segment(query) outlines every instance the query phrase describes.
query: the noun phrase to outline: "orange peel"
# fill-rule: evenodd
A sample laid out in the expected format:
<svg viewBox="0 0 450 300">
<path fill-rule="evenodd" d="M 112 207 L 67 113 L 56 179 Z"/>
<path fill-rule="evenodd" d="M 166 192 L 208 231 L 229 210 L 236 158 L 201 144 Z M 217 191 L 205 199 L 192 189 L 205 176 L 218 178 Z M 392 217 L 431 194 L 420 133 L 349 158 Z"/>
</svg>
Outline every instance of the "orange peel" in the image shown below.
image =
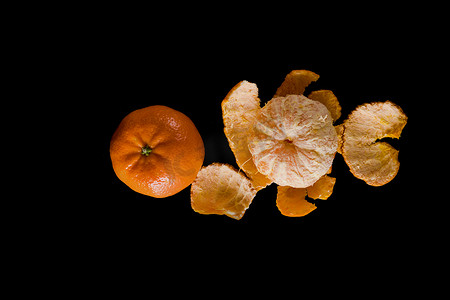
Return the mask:
<svg viewBox="0 0 450 300">
<path fill-rule="evenodd" d="M 338 138 L 332 123 L 330 112 L 323 104 L 300 95 L 289 95 L 285 97 L 276 97 L 271 100 L 258 112 L 253 129 L 253 133 L 249 138 L 249 149 L 258 171 L 279 185 L 300 188 L 305 188 L 312 185 L 330 169 L 338 146 Z"/>
<path fill-rule="evenodd" d="M 335 129 L 338 137 L 338 145 L 337 152 L 340 154 L 342 154 L 343 138 L 344 128 L 344 124 L 342 124 L 334 126 Z"/>
<path fill-rule="evenodd" d="M 311 186 L 307 188 L 307 196 L 313 199 L 327 200 L 331 195 L 333 191 L 336 180 L 336 178 L 328 176 L 329 175 L 324 175 L 316 182 Z"/>
<path fill-rule="evenodd" d="M 294 188 L 286 186 L 277 186 L 277 195 L 276 204 L 281 214 L 285 216 L 292 217 L 301 217 L 306 215 L 314 211 L 317 207 L 311 203 L 306 200 L 306 188 Z"/>
<path fill-rule="evenodd" d="M 276 92 L 275 97 L 283 97 L 289 95 L 302 95 L 304 92 L 306 87 L 310 85 L 310 83 L 319 79 L 319 75 L 313 72 L 306 70 L 293 70 L 286 76 L 283 82 Z"/>
<path fill-rule="evenodd" d="M 314 204 L 307 201 L 306 196 L 313 199 L 317 199 L 326 200 L 331 196 L 336 180 L 335 178 L 325 175 L 313 185 L 306 188 L 294 188 L 286 186 L 277 186 L 277 198 L 276 203 L 279 210 L 283 215 L 290 217 L 301 217 L 306 215 L 313 211 L 317 208 Z"/>
<path fill-rule="evenodd" d="M 330 112 L 332 118 L 334 122 L 340 118 L 341 114 L 341 107 L 339 103 L 337 98 L 332 91 L 328 90 L 319 90 L 311 92 L 308 96 L 308 98 L 319 102 L 325 105 L 325 106 Z"/>
<path fill-rule="evenodd" d="M 224 132 L 228 140 L 231 149 L 235 156 L 238 165 L 252 181 L 255 188 L 259 190 L 273 182 L 265 176 L 259 173 L 252 159 L 252 156 L 248 148 L 248 138 L 251 133 L 251 129 L 254 123 L 256 116 L 260 109 L 260 101 L 258 97 L 258 89 L 256 84 L 245 81 L 241 81 L 229 92 L 221 104 L 224 126 Z"/>
<path fill-rule="evenodd" d="M 241 219 L 251 203 L 257 192 L 248 178 L 244 175 L 236 170 L 231 166 L 226 164 L 214 163 L 201 169 L 191 187 L 191 206 L 194 211 L 201 214 L 212 214 L 225 215 L 237 220 Z"/>
<path fill-rule="evenodd" d="M 378 140 L 386 137 L 393 138 L 399 138 L 403 129 L 407 122 L 407 117 L 399 106 L 389 101 L 384 102 L 377 102 L 366 104 L 359 106 L 352 112 L 344 123 L 342 152 L 344 159 L 349 167 L 352 174 L 356 177 L 363 180 L 368 184 L 372 186 L 380 186 L 389 182 L 397 175 L 400 164 L 398 160 L 398 151 L 389 144 Z"/>
</svg>

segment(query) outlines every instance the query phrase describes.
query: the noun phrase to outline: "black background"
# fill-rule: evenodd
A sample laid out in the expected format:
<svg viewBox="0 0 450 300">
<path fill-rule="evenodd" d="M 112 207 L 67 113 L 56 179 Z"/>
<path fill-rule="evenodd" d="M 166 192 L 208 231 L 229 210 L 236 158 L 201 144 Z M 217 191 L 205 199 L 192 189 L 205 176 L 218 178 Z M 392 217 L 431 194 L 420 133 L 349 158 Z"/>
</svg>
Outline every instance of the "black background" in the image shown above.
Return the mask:
<svg viewBox="0 0 450 300">
<path fill-rule="evenodd" d="M 169 249 L 163 245 L 171 241 L 183 249 L 201 242 L 232 247 L 244 244 L 255 250 L 275 245 L 299 244 L 313 250 L 314 241 L 321 240 L 329 247 L 345 247 L 347 243 L 359 242 L 362 248 L 377 247 L 386 252 L 388 245 L 399 245 L 415 236 L 423 218 L 413 210 L 417 207 L 409 194 L 415 186 L 418 151 L 419 105 L 426 93 L 421 88 L 426 85 L 430 90 L 435 87 L 426 75 L 432 57 L 425 52 L 427 38 L 413 20 L 399 23 L 394 13 L 383 13 L 383 19 L 373 16 L 330 16 L 314 13 L 273 18 L 273 14 L 249 16 L 248 12 L 234 10 L 229 14 L 188 15 L 179 10 L 177 16 L 167 13 L 163 19 L 97 10 L 93 15 L 75 19 L 70 25 L 50 36 L 56 45 L 49 50 L 49 60 L 54 63 L 54 86 L 58 86 L 60 93 L 56 95 L 68 104 L 66 112 L 75 116 L 76 133 L 70 143 L 76 153 L 83 153 L 82 176 L 77 177 L 70 189 L 78 198 L 73 201 L 62 201 L 51 207 L 58 224 L 65 224 L 63 235 L 82 241 L 80 245 L 125 249 Z M 308 87 L 306 93 L 319 89 L 332 89 L 342 107 L 342 115 L 337 124 L 341 123 L 356 106 L 369 102 L 390 100 L 401 107 L 409 119 L 400 139 L 388 141 L 399 150 L 400 170 L 394 180 L 382 187 L 371 187 L 352 175 L 340 154 L 336 154 L 331 175 L 337 179 L 332 197 L 325 201 L 317 201 L 317 209 L 305 217 L 291 218 L 281 215 L 276 206 L 276 185 L 272 184 L 258 193 L 242 219 L 238 221 L 225 216 L 196 214 L 190 207 L 190 187 L 166 199 L 155 199 L 132 191 L 115 176 L 109 156 L 110 139 L 122 119 L 133 110 L 157 104 L 166 105 L 187 115 L 197 127 L 205 144 L 204 166 L 214 162 L 227 163 L 237 167 L 223 131 L 221 101 L 238 82 L 246 80 L 257 84 L 262 105 L 269 101 L 288 73 L 296 69 L 307 69 L 320 75 L 319 80 Z M 57 28 L 53 22 L 48 28 Z"/>
<path fill-rule="evenodd" d="M 418 205 L 421 188 L 415 192 L 418 150 L 416 137 L 419 126 L 417 113 L 418 95 L 411 87 L 420 85 L 416 73 L 418 66 L 409 53 L 410 41 L 388 39 L 374 31 L 364 38 L 357 34 L 333 39 L 333 33 L 324 41 L 321 35 L 295 37 L 294 42 L 285 42 L 287 36 L 280 39 L 277 31 L 267 35 L 263 32 L 256 36 L 225 33 L 218 35 L 206 32 L 192 39 L 183 34 L 172 38 L 171 42 L 142 45 L 125 37 L 126 47 L 115 41 L 98 54 L 98 74 L 101 90 L 95 99 L 107 104 L 101 111 L 104 121 L 98 134 L 102 141 L 101 146 L 102 187 L 97 197 L 85 203 L 86 228 L 92 241 L 131 251 L 155 251 L 178 262 L 207 266 L 212 262 L 223 261 L 220 265 L 225 269 L 228 263 L 245 271 L 247 264 L 302 268 L 303 264 L 313 264 L 327 262 L 328 266 L 336 264 L 342 269 L 350 262 L 355 267 L 361 259 L 363 268 L 381 268 L 394 258 L 399 268 L 409 268 L 404 252 L 422 241 L 426 213 Z M 398 175 L 389 183 L 381 187 L 373 187 L 354 177 L 340 154 L 336 154 L 331 175 L 337 179 L 332 196 L 326 201 L 316 201 L 317 209 L 306 217 L 292 218 L 281 215 L 276 206 L 276 184 L 272 185 L 258 192 L 243 218 L 238 221 L 222 215 L 202 215 L 194 212 L 190 205 L 190 186 L 174 196 L 163 199 L 156 199 L 136 193 L 123 184 L 114 174 L 109 156 L 109 141 L 121 120 L 131 111 L 151 105 L 162 104 L 183 112 L 195 123 L 203 139 L 206 151 L 204 165 L 216 162 L 227 163 L 237 167 L 223 131 L 221 102 L 232 87 L 243 79 L 257 84 L 262 105 L 269 101 L 288 73 L 296 69 L 308 69 L 320 75 L 319 80 L 308 87 L 306 93 L 318 89 L 331 89 L 342 105 L 342 115 L 336 124 L 340 124 L 356 106 L 369 102 L 390 100 L 401 107 L 409 119 L 400 139 L 387 141 L 399 150 L 400 169 Z"/>
<path fill-rule="evenodd" d="M 333 231 L 362 231 L 389 238 L 399 235 L 408 227 L 409 215 L 405 191 L 409 188 L 408 177 L 414 165 L 411 142 L 411 131 L 414 125 L 410 87 L 415 66 L 411 63 L 412 57 L 405 54 L 406 43 L 388 39 L 374 31 L 364 38 L 357 34 L 348 36 L 348 40 L 328 37 L 324 44 L 322 35 L 316 37 L 320 42 L 316 43 L 315 39 L 296 37 L 294 42 L 285 42 L 274 32 L 268 35 L 251 36 L 250 32 L 217 34 L 206 31 L 198 36 L 190 36 L 190 32 L 180 33 L 166 41 L 156 40 L 149 44 L 128 35 L 105 40 L 107 46 L 103 45 L 92 59 L 97 63 L 98 79 L 92 84 L 102 86 L 97 101 L 108 103 L 103 112 L 105 119 L 101 134 L 102 142 L 102 162 L 108 183 L 105 192 L 109 195 L 97 200 L 95 215 L 102 226 L 124 230 L 151 228 L 205 228 L 209 230 L 229 228 L 250 228 L 270 233 L 276 236 L 284 232 Z M 257 83 L 262 106 L 270 99 L 287 74 L 293 69 L 306 69 L 320 74 L 319 80 L 308 87 L 306 93 L 318 89 L 331 89 L 338 98 L 342 107 L 342 116 L 337 124 L 341 123 L 354 108 L 363 103 L 389 100 L 399 105 L 410 119 L 399 140 L 388 141 L 400 151 L 399 159 L 401 163 L 400 171 L 393 181 L 382 187 L 372 187 L 353 177 L 341 156 L 337 153 L 331 175 L 337 178 L 333 195 L 327 201 L 317 201 L 318 209 L 304 218 L 289 218 L 281 215 L 275 206 L 276 188 L 275 183 L 259 192 L 242 219 L 238 221 L 222 216 L 196 214 L 190 207 L 189 187 L 171 198 L 155 199 L 136 193 L 120 182 L 113 172 L 109 158 L 108 143 L 119 122 L 131 111 L 151 105 L 162 104 L 183 112 L 195 123 L 204 141 L 206 153 L 204 166 L 217 161 L 237 166 L 224 134 L 220 103 L 230 89 L 242 79 Z"/>
<path fill-rule="evenodd" d="M 4 58 L 15 66 L 8 77 L 14 84 L 15 101 L 34 115 L 15 146 L 4 144 L 19 153 L 22 163 L 32 161 L 37 175 L 28 173 L 29 168 L 20 169 L 16 179 L 22 185 L 14 191 L 16 197 L 30 191 L 31 196 L 12 201 L 15 210 L 4 210 L 6 231 L 12 238 L 4 243 L 18 258 L 10 259 L 17 275 L 27 276 L 41 288 L 70 286 L 65 293 L 82 292 L 84 287 L 95 287 L 101 293 L 119 290 L 126 279 L 156 295 L 156 289 L 165 282 L 167 294 L 191 279 L 195 282 L 182 292 L 230 294 L 245 286 L 253 291 L 270 289 L 296 291 L 309 287 L 303 279 L 319 283 L 316 294 L 326 290 L 348 293 L 354 290 L 380 294 L 396 288 L 403 293 L 399 277 L 415 292 L 415 284 L 403 278 L 420 280 L 429 274 L 417 274 L 434 254 L 436 240 L 446 240 L 432 235 L 440 229 L 429 220 L 447 220 L 436 213 L 442 208 L 442 193 L 434 182 L 437 172 L 431 168 L 442 168 L 443 136 L 433 121 L 446 121 L 446 110 L 440 109 L 446 101 L 445 73 L 443 22 L 447 19 L 436 15 L 440 8 L 419 3 L 420 7 L 377 3 L 347 5 L 340 3 L 307 7 L 303 2 L 287 5 L 270 3 L 260 11 L 264 4 L 245 8 L 242 1 L 238 4 L 167 3 L 169 7 L 153 4 L 147 8 L 108 3 L 100 6 L 42 7 L 45 12 L 23 7 L 7 29 L 13 41 L 5 44 L 14 52 Z M 337 179 L 332 197 L 325 201 L 317 201 L 317 209 L 305 217 L 291 218 L 281 215 L 276 206 L 276 184 L 271 185 L 258 193 L 240 221 L 224 216 L 196 214 L 190 207 L 189 187 L 172 197 L 156 199 L 133 192 L 115 176 L 108 151 L 111 137 L 122 119 L 133 110 L 157 104 L 169 106 L 187 115 L 197 127 L 205 144 L 205 165 L 215 162 L 228 163 L 237 167 L 223 131 L 221 102 L 232 87 L 243 79 L 257 84 L 262 105 L 269 101 L 287 74 L 294 69 L 308 69 L 320 75 L 319 80 L 308 87 L 306 93 L 318 89 L 332 89 L 342 106 L 341 122 L 359 105 L 370 102 L 390 100 L 401 107 L 409 119 L 400 139 L 387 141 L 399 150 L 400 171 L 391 182 L 381 187 L 371 187 L 351 174 L 341 155 L 336 154 L 331 175 Z M 256 272 L 263 281 L 250 281 Z M 441 139 L 435 139 L 431 133 L 437 131 Z M 20 33 L 12 32 L 11 28 L 23 28 Z M 216 274 L 230 276 L 217 280 Z M 372 280 L 375 274 L 381 274 L 379 280 Z"/>
<path fill-rule="evenodd" d="M 337 16 L 321 24 L 292 17 L 276 22 L 261 18 L 247 20 L 244 14 L 231 17 L 240 21 L 222 26 L 221 18 L 180 19 L 174 26 L 168 26 L 169 19 L 164 22 L 142 18 L 121 20 L 110 16 L 80 31 L 75 27 L 71 33 L 77 42 L 69 39 L 66 48 L 70 50 L 62 66 L 75 74 L 71 83 L 75 97 L 74 103 L 83 109 L 79 119 L 87 124 L 77 146 L 88 155 L 90 167 L 78 184 L 84 196 L 71 204 L 66 214 L 60 214 L 61 220 L 70 215 L 71 230 L 81 237 L 87 237 L 92 243 L 133 244 L 132 248 L 159 247 L 169 241 L 186 241 L 190 244 L 215 242 L 220 246 L 244 244 L 256 248 L 304 241 L 306 248 L 315 243 L 309 239 L 323 241 L 330 247 L 343 247 L 349 243 L 361 243 L 362 247 L 388 247 L 413 241 L 424 222 L 425 213 L 410 192 L 420 194 L 423 190 L 411 191 L 423 183 L 424 178 L 417 175 L 421 147 L 417 138 L 421 125 L 421 101 L 436 85 L 426 73 L 434 58 L 425 52 L 427 37 L 416 26 L 414 22 L 398 23 L 394 15 L 385 15 L 385 19 L 359 17 L 346 20 Z M 173 196 L 163 199 L 155 199 L 132 191 L 115 176 L 109 156 L 109 141 L 120 122 L 129 112 L 155 104 L 166 105 L 187 115 L 197 127 L 205 144 L 204 166 L 214 162 L 227 163 L 237 167 L 223 131 L 221 102 L 232 87 L 243 79 L 257 84 L 262 105 L 269 101 L 288 73 L 296 69 L 308 69 L 320 75 L 319 80 L 308 87 L 306 93 L 319 89 L 333 90 L 342 107 L 342 115 L 336 124 L 340 124 L 356 106 L 369 102 L 390 100 L 401 107 L 409 119 L 400 139 L 387 141 L 399 150 L 400 170 L 394 180 L 382 187 L 371 187 L 352 175 L 340 154 L 336 154 L 331 175 L 337 179 L 332 197 L 325 201 L 317 201 L 317 209 L 305 217 L 291 218 L 281 215 L 276 206 L 276 184 L 271 185 L 258 193 L 242 219 L 238 221 L 225 216 L 196 214 L 190 207 L 190 187 Z M 85 140 L 84 133 L 88 133 L 89 141 Z"/>
</svg>

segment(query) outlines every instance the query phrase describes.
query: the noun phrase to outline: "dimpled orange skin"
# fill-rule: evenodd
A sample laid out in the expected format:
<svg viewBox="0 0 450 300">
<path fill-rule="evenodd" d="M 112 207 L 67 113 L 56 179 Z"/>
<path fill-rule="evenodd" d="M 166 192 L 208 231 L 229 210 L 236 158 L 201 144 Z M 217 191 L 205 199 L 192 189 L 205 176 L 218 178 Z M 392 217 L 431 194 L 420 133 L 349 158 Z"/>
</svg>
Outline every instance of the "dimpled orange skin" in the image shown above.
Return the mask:
<svg viewBox="0 0 450 300">
<path fill-rule="evenodd" d="M 119 179 L 136 192 L 156 198 L 163 198 L 176 194 L 191 184 L 202 166 L 205 154 L 203 141 L 195 125 L 187 116 L 180 112 L 165 106 L 156 105 L 134 111 L 124 118 L 113 135 L 110 145 L 110 154 L 113 168 Z"/>
</svg>

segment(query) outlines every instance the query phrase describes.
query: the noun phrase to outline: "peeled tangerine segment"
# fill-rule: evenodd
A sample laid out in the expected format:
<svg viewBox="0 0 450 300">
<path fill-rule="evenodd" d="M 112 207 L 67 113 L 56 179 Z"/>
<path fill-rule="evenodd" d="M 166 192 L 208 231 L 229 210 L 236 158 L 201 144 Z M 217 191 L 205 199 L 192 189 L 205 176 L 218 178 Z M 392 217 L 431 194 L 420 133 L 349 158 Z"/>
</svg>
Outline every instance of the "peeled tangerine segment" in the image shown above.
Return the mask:
<svg viewBox="0 0 450 300">
<path fill-rule="evenodd" d="M 311 186 L 330 169 L 338 146 L 338 138 L 332 123 L 331 115 L 324 105 L 300 95 L 289 95 L 285 97 L 278 97 L 271 100 L 260 110 L 257 116 L 257 121 L 253 127 L 253 133 L 249 139 L 249 148 L 258 171 L 265 175 L 279 185 L 300 188 L 305 188 Z"/>
<path fill-rule="evenodd" d="M 294 188 L 286 186 L 277 186 L 277 198 L 276 203 L 279 210 L 283 215 L 290 217 L 301 217 L 306 215 L 318 208 L 313 204 L 309 202 L 305 199 L 306 195 L 306 188 Z"/>
<path fill-rule="evenodd" d="M 229 143 L 230 147 L 234 154 L 238 165 L 247 175 L 252 181 L 255 188 L 259 190 L 273 182 L 265 176 L 259 173 L 254 163 L 253 163 L 251 154 L 248 148 L 248 139 L 257 114 L 260 109 L 260 101 L 258 97 L 258 89 L 256 84 L 245 81 L 241 81 L 231 90 L 221 104 L 224 124 L 224 131 Z"/>
<path fill-rule="evenodd" d="M 230 166 L 225 164 L 214 163 L 201 169 L 191 187 L 191 205 L 194 211 L 201 214 L 213 214 L 226 215 L 237 220 L 241 219 L 245 212 L 256 195 L 256 191 L 247 177 Z"/>
<path fill-rule="evenodd" d="M 386 142 L 377 142 L 377 140 L 387 137 L 392 138 L 399 138 L 402 131 L 407 122 L 407 118 L 400 107 L 389 101 L 361 105 L 355 109 L 344 123 L 344 129 L 342 150 L 344 158 L 354 176 L 365 181 L 368 185 L 379 186 L 386 184 L 394 178 L 398 172 L 400 164 L 398 160 L 398 151 Z"/>
<path fill-rule="evenodd" d="M 304 92 L 306 87 L 312 82 L 318 80 L 319 75 L 313 72 L 306 70 L 293 70 L 286 76 L 284 81 L 281 85 L 276 92 L 275 97 L 279 96 L 282 97 L 289 95 L 302 95 Z"/>
</svg>

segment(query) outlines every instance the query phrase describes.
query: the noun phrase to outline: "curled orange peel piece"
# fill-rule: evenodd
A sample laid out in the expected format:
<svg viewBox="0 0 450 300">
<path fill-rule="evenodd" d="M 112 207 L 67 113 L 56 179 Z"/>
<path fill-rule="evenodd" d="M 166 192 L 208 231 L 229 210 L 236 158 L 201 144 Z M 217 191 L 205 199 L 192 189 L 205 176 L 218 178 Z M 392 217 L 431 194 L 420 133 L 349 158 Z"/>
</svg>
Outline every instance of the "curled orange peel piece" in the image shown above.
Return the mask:
<svg viewBox="0 0 450 300">
<path fill-rule="evenodd" d="M 328 199 L 332 193 L 336 179 L 327 175 L 325 175 L 313 185 L 307 188 L 294 188 L 286 186 L 277 186 L 277 195 L 276 204 L 281 214 L 290 217 L 302 217 L 312 212 L 317 208 L 314 204 L 307 201 L 305 197 L 324 200 Z"/>
<path fill-rule="evenodd" d="M 319 75 L 313 72 L 306 70 L 292 70 L 285 78 L 285 79 L 281 85 L 277 90 L 274 97 L 283 97 L 289 95 L 302 95 L 304 92 L 306 87 L 310 85 L 310 83 L 319 80 Z"/>
<path fill-rule="evenodd" d="M 231 166 L 226 164 L 214 163 L 201 169 L 191 187 L 191 206 L 194 211 L 201 214 L 212 214 L 225 215 L 237 220 L 241 219 L 251 203 L 257 192 L 254 188 L 250 180 L 244 175 L 236 170 Z"/>
<path fill-rule="evenodd" d="M 277 186 L 277 195 L 276 204 L 281 214 L 285 216 L 292 217 L 300 217 L 305 216 L 315 210 L 317 207 L 313 204 L 309 202 L 305 199 L 306 195 L 306 188 L 294 188 L 286 186 Z"/>
<path fill-rule="evenodd" d="M 238 165 L 252 181 L 254 187 L 258 190 L 262 189 L 272 182 L 272 181 L 258 171 L 252 159 L 252 156 L 248 148 L 248 141 L 256 116 L 260 109 L 260 101 L 258 97 L 258 89 L 256 84 L 245 81 L 241 81 L 229 92 L 221 104 L 224 126 L 224 132 L 228 140 L 231 149 L 235 156 Z"/>
<path fill-rule="evenodd" d="M 328 90 L 319 90 L 311 92 L 308 96 L 308 98 L 319 102 L 325 105 L 325 107 L 329 110 L 333 120 L 333 124 L 336 120 L 340 118 L 341 114 L 341 107 L 339 103 L 337 98 L 332 91 Z"/>
<path fill-rule="evenodd" d="M 407 122 L 407 117 L 399 106 L 389 101 L 384 102 L 377 102 L 366 104 L 359 106 L 349 115 L 348 119 L 344 122 L 342 152 L 344 159 L 349 167 L 352 174 L 356 177 L 363 180 L 368 184 L 372 186 L 380 186 L 389 182 L 397 175 L 400 164 L 398 160 L 398 151 L 389 144 L 378 140 L 386 137 L 393 138 L 399 138 L 402 131 Z"/>
<path fill-rule="evenodd" d="M 338 145 L 337 152 L 340 154 L 342 154 L 343 138 L 344 128 L 344 124 L 342 124 L 334 126 L 335 129 L 338 137 Z"/>
<path fill-rule="evenodd" d="M 329 175 L 324 175 L 316 182 L 311 186 L 307 188 L 307 196 L 313 199 L 327 200 L 331 195 L 336 181 L 336 178 L 328 176 Z"/>
</svg>

